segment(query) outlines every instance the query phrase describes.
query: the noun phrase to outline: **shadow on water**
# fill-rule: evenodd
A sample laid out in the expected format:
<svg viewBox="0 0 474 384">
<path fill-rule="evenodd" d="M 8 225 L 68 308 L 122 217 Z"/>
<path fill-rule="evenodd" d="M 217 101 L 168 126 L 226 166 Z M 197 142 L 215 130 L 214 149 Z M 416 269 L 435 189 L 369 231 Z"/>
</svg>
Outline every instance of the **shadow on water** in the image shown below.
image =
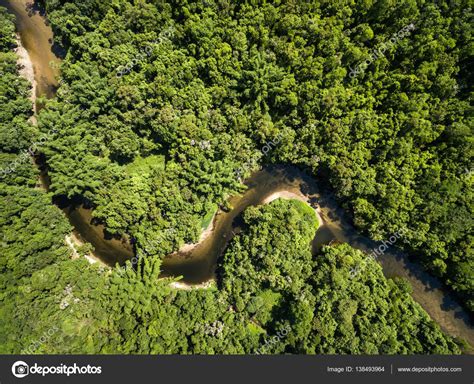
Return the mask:
<svg viewBox="0 0 474 384">
<path fill-rule="evenodd" d="M 211 235 L 189 253 L 183 254 L 176 253 L 165 258 L 163 262 L 163 276 L 183 276 L 182 281 L 191 284 L 199 284 L 215 277 L 218 260 L 225 250 L 229 242 L 243 224 L 241 214 L 247 207 L 260 205 L 271 194 L 281 191 L 300 192 L 305 194 L 311 202 L 319 204 L 322 218 L 324 222 L 318 229 L 311 245 L 315 258 L 325 244 L 346 243 L 369 254 L 381 244 L 359 234 L 345 212 L 335 202 L 332 196 L 324 196 L 315 179 L 306 175 L 294 166 L 270 166 L 252 175 L 246 183 L 248 188 L 243 194 L 229 199 L 232 209 L 227 212 L 219 211 L 214 220 L 214 229 Z M 463 338 L 474 346 L 474 334 L 471 317 L 456 301 L 454 297 L 439 280 L 425 272 L 420 265 L 409 261 L 408 256 L 396 249 L 395 244 L 377 258 L 382 266 L 384 274 L 389 278 L 400 277 L 406 279 L 413 288 L 412 296 L 442 328 L 446 333 Z M 131 249 L 122 239 L 104 240 L 102 234 L 105 230 L 104 226 L 96 225 L 91 221 L 91 211 L 81 208 L 80 214 L 68 215 L 72 223 L 83 238 L 92 243 L 96 249 L 95 254 L 110 265 L 115 261 L 121 263 L 134 255 Z"/>
<path fill-rule="evenodd" d="M 62 59 L 64 59 L 66 55 L 67 52 L 66 49 L 57 42 L 52 42 L 51 49 L 54 55 L 59 58 Z"/>
<path fill-rule="evenodd" d="M 36 1 L 26 2 L 25 6 L 28 16 L 41 15 L 39 16 L 45 17 L 46 13 L 46 11 L 44 7 L 40 2 L 35 0 Z M 45 19 L 45 23 L 48 24 L 46 20 Z"/>
<path fill-rule="evenodd" d="M 37 96 L 45 96 L 49 98 L 53 97 L 58 84 L 60 58 L 56 56 L 52 46 L 53 36 L 51 28 L 45 23 L 45 19 L 41 16 L 44 12 L 38 3 L 25 0 L 18 0 L 12 1 L 0 0 L 0 6 L 4 7 L 15 16 L 15 24 L 23 45 L 27 51 L 31 59 L 37 84 Z"/>
<path fill-rule="evenodd" d="M 66 215 L 71 225 L 73 226 L 76 237 L 82 241 L 92 244 L 94 248 L 93 254 L 103 262 L 112 267 L 118 263 L 121 265 L 134 256 L 133 246 L 126 236 L 114 236 L 108 232 L 105 226 L 92 217 L 91 203 L 80 197 L 70 200 L 63 196 L 56 196 L 53 201 Z"/>
<path fill-rule="evenodd" d="M 324 223 L 318 230 L 312 245 L 316 257 L 322 245 L 332 242 L 348 243 L 366 252 L 378 246 L 378 243 L 360 235 L 354 228 L 349 217 L 328 192 L 321 188 L 311 176 L 293 166 L 271 166 L 254 174 L 247 182 L 248 190 L 241 195 L 229 198 L 232 209 L 228 212 L 219 212 L 214 220 L 214 229 L 211 235 L 189 254 L 182 255 L 178 254 L 165 258 L 163 266 L 165 274 L 176 276 L 183 275 L 186 282 L 193 283 L 200 283 L 214 276 L 217 261 L 241 222 L 239 216 L 246 207 L 261 204 L 272 193 L 282 191 L 300 192 L 307 196 L 312 204 L 318 203 Z M 402 277 L 409 281 L 413 289 L 412 296 L 447 333 L 464 339 L 474 346 L 474 333 L 469 316 L 457 303 L 452 294 L 435 278 L 424 272 L 420 265 L 411 263 L 406 255 L 392 247 L 378 259 L 387 277 Z M 7 7 L 16 17 L 16 24 L 24 46 L 28 52 L 34 65 L 35 77 L 38 83 L 38 95 L 52 97 L 58 84 L 57 79 L 59 72 L 59 58 L 54 55 L 60 51 L 60 47 L 52 46 L 53 36 L 51 29 L 41 16 L 45 12 L 35 4 L 27 10 L 27 0 L 6 1 L 0 0 L 0 5 Z M 125 238 L 118 239 L 109 236 L 103 225 L 93 222 L 91 210 L 83 206 L 69 206 L 64 209 L 77 234 L 95 247 L 95 254 L 107 264 L 122 263 L 133 256 L 133 248 Z M 48 177 L 43 174 L 43 182 L 48 184 Z"/>
</svg>

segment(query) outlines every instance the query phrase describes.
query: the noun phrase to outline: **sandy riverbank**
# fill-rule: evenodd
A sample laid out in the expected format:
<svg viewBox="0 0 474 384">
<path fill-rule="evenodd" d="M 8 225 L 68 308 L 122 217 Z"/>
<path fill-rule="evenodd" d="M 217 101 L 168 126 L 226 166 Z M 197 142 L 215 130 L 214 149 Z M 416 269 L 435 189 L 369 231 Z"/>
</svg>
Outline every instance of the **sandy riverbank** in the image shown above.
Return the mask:
<svg viewBox="0 0 474 384">
<path fill-rule="evenodd" d="M 212 233 L 214 229 L 214 223 L 216 216 L 218 213 L 216 212 L 212 218 L 209 225 L 208 226 L 201 234 L 199 239 L 198 242 L 194 243 L 189 243 L 185 244 L 179 248 L 179 250 L 174 254 L 185 254 L 189 253 L 194 250 L 197 246 L 206 240 Z"/>
<path fill-rule="evenodd" d="M 263 200 L 262 204 L 267 204 L 279 198 L 288 199 L 294 199 L 305 202 L 309 205 L 308 197 L 301 193 L 296 193 L 291 191 L 284 190 L 273 193 L 268 196 Z M 189 284 L 182 282 L 174 282 L 169 285 L 173 288 L 185 290 L 200 289 L 206 289 L 212 287 L 216 283 L 215 278 L 207 281 L 200 284 Z M 214 222 L 215 216 L 207 229 L 201 235 L 201 237 L 198 243 L 185 245 L 187 252 L 189 252 L 197 246 L 209 236 L 211 235 L 214 227 Z M 319 206 L 314 210 L 316 215 L 319 223 L 319 227 L 324 226 L 324 220 L 322 219 L 321 212 Z M 182 247 L 179 252 L 183 252 L 184 247 Z"/>
<path fill-rule="evenodd" d="M 183 245 L 176 253 L 179 254 L 186 254 L 192 251 L 209 237 L 212 233 L 214 229 L 214 223 L 217 213 L 213 217 L 209 225 L 201 234 L 199 240 L 195 243 L 188 243 Z M 263 204 L 269 203 L 274 200 L 279 198 L 290 199 L 296 199 L 304 202 L 309 204 L 307 196 L 289 191 L 278 191 L 268 196 L 262 203 Z M 320 209 L 319 207 L 314 210 L 317 216 L 319 222 L 319 226 L 325 225 L 322 218 Z"/>
<path fill-rule="evenodd" d="M 72 257 L 74 259 L 81 257 L 76 248 L 81 246 L 85 243 L 80 239 L 73 233 L 70 234 L 65 236 L 65 241 L 66 243 L 72 251 L 73 252 Z M 92 254 L 86 254 L 84 256 L 90 264 L 99 263 L 105 266 L 106 266 L 106 264 Z"/>
<path fill-rule="evenodd" d="M 302 201 L 309 205 L 308 198 L 307 196 L 301 193 L 297 193 L 290 191 L 283 190 L 281 191 L 275 192 L 265 198 L 262 204 L 267 204 L 279 198 L 288 199 L 294 199 Z M 313 208 L 318 219 L 319 224 L 318 228 L 324 225 L 324 221 L 322 215 L 320 207 L 316 208 Z"/>
<path fill-rule="evenodd" d="M 202 283 L 201 284 L 191 285 L 183 282 L 177 281 L 171 283 L 170 286 L 175 289 L 185 290 L 202 289 L 208 289 L 216 286 L 216 281 L 212 279 Z"/>
<path fill-rule="evenodd" d="M 33 114 L 30 120 L 36 126 L 36 112 L 37 85 L 33 63 L 29 54 L 22 44 L 21 39 L 19 34 L 16 34 L 16 40 L 17 48 L 14 49 L 17 56 L 17 62 L 19 69 L 19 75 L 29 81 L 31 85 L 31 92 L 30 99 L 32 102 Z M 72 258 L 79 258 L 80 256 L 76 248 L 82 246 L 84 243 L 73 233 L 65 236 L 65 242 L 72 251 Z M 98 262 L 103 264 L 99 259 L 92 255 L 84 255 L 90 264 L 93 264 Z M 47 190 L 46 186 L 42 184 L 42 189 Z"/>
<path fill-rule="evenodd" d="M 36 123 L 36 117 L 35 119 L 36 109 L 36 95 L 37 83 L 35 78 L 34 67 L 31 59 L 28 52 L 22 44 L 19 34 L 16 34 L 16 40 L 17 48 L 15 48 L 15 52 L 17 55 L 17 63 L 19 67 L 19 72 L 20 76 L 24 78 L 30 82 L 32 88 L 31 91 L 30 99 L 33 105 L 34 119 L 32 118 L 33 122 Z"/>
</svg>

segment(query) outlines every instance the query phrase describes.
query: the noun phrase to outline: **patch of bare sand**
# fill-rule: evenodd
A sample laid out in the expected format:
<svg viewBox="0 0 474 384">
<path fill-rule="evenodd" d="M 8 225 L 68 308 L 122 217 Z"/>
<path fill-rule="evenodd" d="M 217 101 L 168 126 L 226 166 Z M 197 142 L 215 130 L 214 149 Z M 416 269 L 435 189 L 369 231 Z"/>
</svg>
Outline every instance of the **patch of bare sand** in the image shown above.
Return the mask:
<svg viewBox="0 0 474 384">
<path fill-rule="evenodd" d="M 170 286 L 175 289 L 185 290 L 202 289 L 207 289 L 211 288 L 216 285 L 214 284 L 216 283 L 214 279 L 212 279 L 207 281 L 200 284 L 193 285 L 178 281 L 172 282 Z"/>
<path fill-rule="evenodd" d="M 294 199 L 302 201 L 309 205 L 308 198 L 307 196 L 301 193 L 297 193 L 290 191 L 285 190 L 281 191 L 275 192 L 270 195 L 264 199 L 263 204 L 267 204 L 279 198 L 288 199 Z M 316 214 L 319 223 L 319 227 L 324 226 L 324 220 L 322 219 L 321 210 L 318 204 L 318 208 L 313 208 Z"/>
<path fill-rule="evenodd" d="M 72 257 L 74 259 L 81 257 L 76 248 L 81 246 L 85 243 L 80 239 L 73 233 L 70 234 L 65 236 L 65 241 L 66 243 L 72 251 L 73 252 Z M 84 256 L 90 264 L 99 263 L 105 266 L 106 266 L 106 264 L 92 254 L 85 254 Z"/>
<path fill-rule="evenodd" d="M 32 87 L 31 91 L 30 100 L 32 101 L 34 114 L 32 118 L 33 122 L 36 123 L 36 117 L 35 119 L 36 109 L 36 91 L 37 85 L 35 77 L 34 67 L 28 52 L 23 46 L 20 37 L 17 33 L 16 38 L 17 48 L 15 48 L 15 52 L 17 55 L 17 63 L 19 67 L 19 75 L 29 81 Z"/>
<path fill-rule="evenodd" d="M 189 253 L 194 250 L 197 246 L 207 239 L 212 233 L 214 228 L 214 221 L 216 217 L 217 213 L 218 212 L 216 212 L 213 217 L 208 226 L 201 234 L 199 239 L 198 242 L 194 243 L 188 243 L 181 246 L 180 249 L 175 253 L 180 254 L 185 254 Z"/>
</svg>

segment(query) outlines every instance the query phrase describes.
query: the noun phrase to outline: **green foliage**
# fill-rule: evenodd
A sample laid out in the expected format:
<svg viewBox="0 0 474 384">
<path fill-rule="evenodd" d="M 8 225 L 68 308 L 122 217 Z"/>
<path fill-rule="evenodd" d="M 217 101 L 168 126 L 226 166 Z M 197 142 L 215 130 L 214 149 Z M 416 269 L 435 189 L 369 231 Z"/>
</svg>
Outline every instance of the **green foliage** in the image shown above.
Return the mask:
<svg viewBox="0 0 474 384">
<path fill-rule="evenodd" d="M 350 272 L 352 267 L 362 262 L 367 256 L 345 244 L 326 248 L 313 261 L 308 244 L 314 236 L 316 219 L 314 213 L 299 201 L 278 200 L 258 208 L 248 208 L 244 215 L 248 229 L 232 241 L 224 256 L 222 278 L 222 294 L 229 298 L 235 311 L 245 319 L 265 330 L 270 338 L 286 325 L 290 328 L 288 336 L 280 339 L 280 343 L 264 353 L 318 353 L 387 354 L 460 353 L 460 348 L 452 338 L 446 336 L 410 295 L 410 288 L 402 281 L 395 281 L 384 277 L 380 266 L 371 259 L 367 259 L 366 270 L 352 279 Z"/>
<path fill-rule="evenodd" d="M 396 3 L 363 3 L 351 6 L 336 2 L 274 3 L 251 5 L 241 2 L 216 2 L 172 1 L 167 3 L 145 2 L 134 5 L 125 0 L 109 3 L 71 1 L 45 1 L 57 37 L 70 51 L 63 65 L 64 82 L 58 93 L 58 100 L 40 115 L 40 125 L 44 131 L 58 124 L 61 134 L 44 149 L 50 166 L 53 193 L 84 197 L 95 205 L 94 215 L 113 233 L 127 233 L 137 240 L 138 250 L 156 233 L 174 227 L 173 235 L 158 253 L 162 255 L 198 238 L 201 224 L 214 204 L 223 204 L 226 197 L 240 189 L 234 173 L 250 160 L 265 143 L 284 132 L 284 140 L 262 160 L 306 165 L 329 181 L 341 201 L 354 216 L 354 223 L 378 241 L 399 228 L 409 228 L 404 247 L 462 296 L 472 310 L 473 261 L 469 254 L 472 226 L 472 178 L 465 173 L 472 165 L 472 125 L 469 116 L 471 39 L 469 25 L 470 9 L 466 1 L 418 4 L 409 0 Z M 123 171 L 137 160 L 159 155 L 165 159 L 164 169 L 150 173 L 146 182 Z M 350 68 L 355 68 L 410 23 L 415 26 L 356 76 L 350 77 Z M 132 63 L 128 72 L 117 77 L 117 70 Z M 160 34 L 170 30 L 169 38 L 159 40 Z"/>
<path fill-rule="evenodd" d="M 52 196 L 35 187 L 38 182 L 38 173 L 32 165 L 31 155 L 27 150 L 38 133 L 28 120 L 32 113 L 32 106 L 29 97 L 30 88 L 27 81 L 19 77 L 16 61 L 16 55 L 9 51 L 15 46 L 13 21 L 3 8 L 0 8 L 0 97 L 1 104 L 0 113 L 0 189 L 0 353 L 20 352 L 36 335 L 39 339 L 54 315 L 54 312 L 42 312 L 37 308 L 43 306 L 42 300 L 55 300 L 47 293 L 31 294 L 31 287 L 43 287 L 48 290 L 55 289 L 55 277 L 62 265 L 68 261 L 70 252 L 64 241 L 64 236 L 72 230 L 70 226 L 60 210 L 51 203 Z M 8 172 L 2 171 L 8 168 Z"/>
<path fill-rule="evenodd" d="M 265 353 L 352 353 L 356 354 L 459 353 L 461 349 L 451 337 L 444 335 L 412 297 L 406 283 L 385 278 L 377 264 L 369 260 L 363 272 L 351 280 L 349 270 L 365 256 L 346 245 L 327 247 L 314 259 L 309 248 L 318 224 L 313 210 L 300 201 L 277 200 L 262 207 L 249 207 L 244 213 L 242 230 L 230 243 L 218 267 L 218 288 L 181 290 L 171 287 L 172 279 L 159 279 L 162 258 L 186 242 L 196 241 L 216 210 L 231 195 L 244 189 L 235 172 L 253 163 L 291 163 L 307 167 L 330 183 L 357 226 L 376 240 L 405 227 L 404 247 L 464 298 L 467 306 L 473 309 L 472 196 L 472 134 L 470 98 L 470 13 L 467 3 L 366 2 L 350 5 L 337 2 L 265 2 L 251 5 L 241 1 L 149 1 L 46 0 L 47 11 L 58 42 L 67 48 L 60 89 L 38 115 L 38 128 L 27 122 L 32 113 L 28 83 L 17 74 L 13 19 L 0 7 L 0 166 L 4 169 L 21 156 L 40 134 L 56 128 L 59 132 L 41 147 L 52 180 L 49 194 L 36 187 L 39 177 L 29 161 L 20 161 L 13 172 L 0 174 L 0 252 L 0 353 L 16 353 L 35 344 L 32 353 L 254 353 L 283 329 L 290 329 L 276 344 L 265 344 Z M 63 238 L 72 230 L 62 212 L 50 203 L 53 197 L 81 198 L 94 206 L 93 214 L 113 235 L 129 234 L 140 257 L 134 268 L 112 270 L 72 258 Z M 350 69 L 370 57 L 372 50 L 410 22 L 417 28 L 354 78 L 349 76 Z M 263 156 L 259 149 L 282 134 L 281 143 Z M 172 31 L 168 39 L 157 40 L 165 29 Z M 54 327 L 54 336 L 36 343 Z M 117 76 L 118 69 L 128 65 L 129 72 Z M 149 252 L 149 245 L 159 242 L 162 246 Z"/>
<path fill-rule="evenodd" d="M 381 267 L 361 252 L 344 244 L 338 246 L 325 248 L 322 255 L 317 258 L 312 283 L 315 290 L 315 316 L 312 327 L 313 332 L 305 343 L 304 350 L 309 353 L 413 354 L 421 354 L 428 353 L 439 354 L 460 353 L 459 346 L 450 338 L 446 337 L 421 307 L 410 295 L 410 289 L 405 282 L 384 278 Z M 366 259 L 369 269 L 351 278 L 350 272 L 351 268 Z"/>
</svg>

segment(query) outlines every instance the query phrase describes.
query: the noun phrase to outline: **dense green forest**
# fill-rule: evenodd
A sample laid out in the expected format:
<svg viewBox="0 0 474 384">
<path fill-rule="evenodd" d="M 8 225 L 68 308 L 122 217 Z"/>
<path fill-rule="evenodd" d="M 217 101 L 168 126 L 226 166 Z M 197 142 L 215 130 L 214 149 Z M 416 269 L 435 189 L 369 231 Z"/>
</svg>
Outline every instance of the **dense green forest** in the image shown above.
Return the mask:
<svg viewBox="0 0 474 384">
<path fill-rule="evenodd" d="M 309 245 L 318 225 L 313 210 L 299 201 L 280 199 L 260 207 L 249 207 L 243 214 L 242 231 L 233 238 L 219 261 L 216 284 L 209 289 L 177 290 L 170 285 L 173 279 L 158 279 L 162 258 L 183 244 L 196 241 L 215 206 L 224 206 L 228 197 L 244 190 L 243 180 L 261 163 L 285 163 L 299 165 L 331 188 L 359 228 L 378 241 L 403 228 L 405 234 L 400 245 L 460 296 L 467 308 L 474 309 L 474 261 L 472 253 L 472 172 L 472 110 L 470 104 L 471 12 L 467 2 L 380 1 L 376 2 L 225 1 L 153 1 L 45 0 L 44 4 L 58 44 L 66 48 L 57 95 L 39 113 L 37 127 L 28 121 L 32 113 L 28 83 L 17 74 L 13 20 L 3 9 L 0 13 L 0 110 L 1 162 L 0 199 L 1 254 L 0 259 L 0 352 L 44 353 L 461 353 L 462 343 L 444 334 L 412 297 L 405 281 L 384 278 L 380 265 L 346 244 L 327 246 L 314 258 Z M 113 269 L 73 258 L 63 238 L 72 230 L 61 210 L 52 204 L 53 197 L 68 197 L 94 208 L 93 214 L 112 235 L 129 235 L 140 258 L 135 268 Z M 26 152 L 35 139 L 55 129 L 56 134 L 40 146 L 52 181 L 47 194 L 38 185 L 38 173 Z M 414 26 L 374 60 L 372 51 L 409 25 Z M 364 272 L 351 279 L 350 270 L 364 261 Z M 354 77 L 349 74 L 367 59 L 370 63 Z M 270 142 L 279 142 L 265 156 L 260 149 Z"/>
<path fill-rule="evenodd" d="M 308 247 L 317 227 L 316 215 L 303 203 L 292 200 L 277 200 L 271 204 L 246 210 L 244 217 L 248 230 L 234 237 L 222 260 L 217 287 L 187 291 L 172 289 L 168 279 L 159 279 L 161 260 L 157 258 L 141 258 L 136 269 L 121 273 L 90 265 L 83 259 L 61 261 L 44 267 L 21 279 L 13 295 L 3 298 L 10 312 L 1 328 L 2 353 L 30 349 L 29 353 L 220 353 L 315 353 L 393 354 L 398 353 L 460 353 L 460 347 L 456 341 L 442 333 L 439 328 L 410 296 L 410 288 L 401 281 L 387 280 L 383 275 L 380 266 L 372 261 L 365 272 L 354 281 L 349 278 L 350 269 L 364 258 L 363 254 L 345 245 L 327 247 L 315 262 Z M 16 272 L 4 268 L 10 277 Z M 278 342 L 268 342 L 281 334 Z M 53 244 L 46 252 L 53 253 Z"/>
<path fill-rule="evenodd" d="M 25 340 L 37 331 L 38 320 L 42 319 L 46 325 L 48 321 L 48 313 L 30 320 L 22 309 L 17 306 L 19 298 L 27 284 L 31 284 L 45 268 L 59 269 L 63 263 L 70 263 L 69 252 L 64 242 L 64 236 L 71 231 L 67 220 L 59 209 L 52 204 L 52 196 L 37 188 L 39 173 L 33 165 L 30 148 L 32 143 L 40 137 L 40 133 L 28 120 L 33 113 L 32 104 L 29 98 L 30 86 L 28 81 L 18 76 L 17 57 L 13 50 L 16 45 L 14 31 L 13 17 L 7 13 L 4 8 L 0 8 L 0 138 L 0 239 L 0 302 L 0 352 L 20 352 L 22 346 L 18 342 L 22 336 L 11 337 L 19 324 L 23 329 Z M 30 296 L 25 305 L 31 308 L 35 298 Z"/>
<path fill-rule="evenodd" d="M 378 241 L 399 229 L 407 229 L 403 246 L 464 298 L 466 305 L 473 310 L 474 270 L 472 252 L 472 172 L 472 118 L 470 103 L 469 62 L 472 46 L 469 21 L 472 14 L 466 2 L 321 2 L 229 2 L 150 1 L 146 2 L 46 1 L 47 13 L 59 42 L 69 49 L 62 68 L 63 84 L 56 99 L 39 118 L 42 131 L 59 127 L 60 133 L 45 149 L 52 180 L 52 193 L 82 198 L 95 208 L 94 214 L 113 234 L 131 234 L 139 251 L 168 228 L 174 228 L 173 235 L 157 252 L 162 255 L 184 243 L 197 240 L 202 219 L 215 203 L 219 204 L 242 187 L 234 174 L 247 160 L 262 157 L 258 149 L 281 134 L 282 140 L 262 161 L 295 164 L 306 167 L 329 183 L 340 200 L 353 215 L 356 226 Z M 358 68 L 378 47 L 409 25 L 414 27 L 355 77 L 350 75 L 351 69 Z M 245 178 L 252 171 L 244 166 Z M 209 142 L 205 147 L 194 143 Z"/>
</svg>

